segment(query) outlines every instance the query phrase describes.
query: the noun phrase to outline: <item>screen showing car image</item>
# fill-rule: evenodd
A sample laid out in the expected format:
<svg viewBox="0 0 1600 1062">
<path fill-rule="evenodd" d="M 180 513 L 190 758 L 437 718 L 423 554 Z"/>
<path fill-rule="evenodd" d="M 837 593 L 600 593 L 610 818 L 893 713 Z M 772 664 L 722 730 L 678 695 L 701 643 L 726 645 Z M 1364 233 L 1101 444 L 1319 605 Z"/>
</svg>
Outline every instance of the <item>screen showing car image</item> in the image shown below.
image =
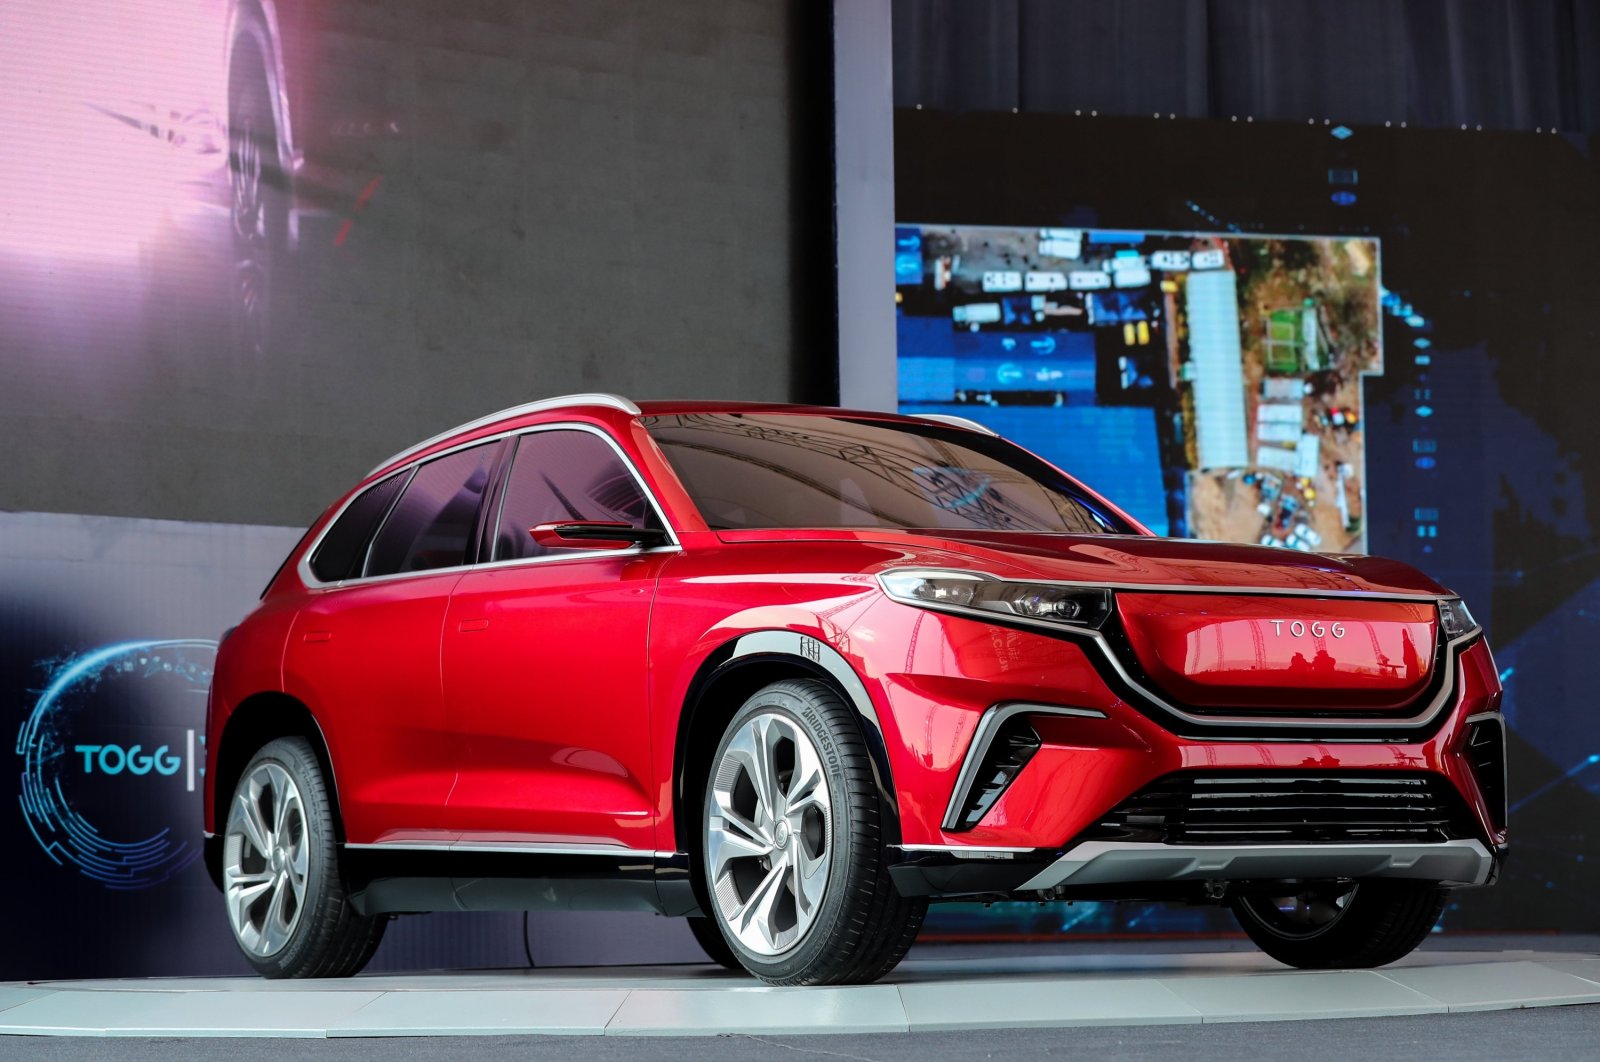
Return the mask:
<svg viewBox="0 0 1600 1062">
<path fill-rule="evenodd" d="M 1362 427 L 1364 378 L 1381 372 L 1379 241 L 1365 238 L 1245 237 L 1211 234 L 919 224 L 896 227 L 899 395 L 902 412 L 964 414 L 993 427 L 1104 490 L 1158 534 L 1249 542 L 1320 551 L 1365 551 L 1365 446 Z"/>
</svg>

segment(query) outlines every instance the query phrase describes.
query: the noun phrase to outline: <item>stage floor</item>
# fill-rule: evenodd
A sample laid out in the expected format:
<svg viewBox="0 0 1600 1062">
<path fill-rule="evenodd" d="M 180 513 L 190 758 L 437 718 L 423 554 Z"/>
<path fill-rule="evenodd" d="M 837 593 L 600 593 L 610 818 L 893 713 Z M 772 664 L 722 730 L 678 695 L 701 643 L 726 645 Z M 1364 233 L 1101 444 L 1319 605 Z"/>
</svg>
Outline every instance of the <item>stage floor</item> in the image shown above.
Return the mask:
<svg viewBox="0 0 1600 1062">
<path fill-rule="evenodd" d="M 1287 970 L 1252 950 L 1153 950 L 1157 946 L 1083 945 L 1013 949 L 920 948 L 882 984 L 840 988 L 776 988 L 709 966 L 608 967 L 366 976 L 340 981 L 268 981 L 250 978 L 166 979 L 37 982 L 0 984 L 0 1034 L 167 1037 L 332 1037 L 526 1034 L 672 1036 L 735 1034 L 781 1035 L 1230 1022 L 1432 1014 L 1600 1002 L 1600 949 L 1560 950 L 1566 943 L 1535 938 L 1522 947 L 1472 950 L 1473 942 L 1426 947 L 1399 964 L 1376 971 L 1299 972 Z"/>
</svg>

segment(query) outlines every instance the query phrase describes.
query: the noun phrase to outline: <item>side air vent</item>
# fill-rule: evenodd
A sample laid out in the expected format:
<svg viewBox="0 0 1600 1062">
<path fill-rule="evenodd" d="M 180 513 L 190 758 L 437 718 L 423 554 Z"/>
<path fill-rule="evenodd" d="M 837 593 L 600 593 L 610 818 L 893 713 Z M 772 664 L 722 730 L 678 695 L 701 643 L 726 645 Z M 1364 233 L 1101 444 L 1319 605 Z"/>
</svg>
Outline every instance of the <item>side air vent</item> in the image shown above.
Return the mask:
<svg viewBox="0 0 1600 1062">
<path fill-rule="evenodd" d="M 952 808 L 944 824 L 946 830 L 967 831 L 976 826 L 1040 748 L 1042 740 L 1025 717 L 1018 715 L 1004 722 L 981 757 L 959 804 Z"/>
<path fill-rule="evenodd" d="M 1505 726 L 1502 716 L 1492 715 L 1469 720 L 1464 751 L 1496 830 L 1505 830 L 1507 821 L 1507 762 Z"/>
<path fill-rule="evenodd" d="M 1436 842 L 1474 835 L 1470 817 L 1462 800 L 1443 776 L 1404 772 L 1377 772 L 1362 774 L 1206 774 L 1171 774 L 1146 787 L 1107 814 L 1087 836 L 1184 845 Z"/>
</svg>

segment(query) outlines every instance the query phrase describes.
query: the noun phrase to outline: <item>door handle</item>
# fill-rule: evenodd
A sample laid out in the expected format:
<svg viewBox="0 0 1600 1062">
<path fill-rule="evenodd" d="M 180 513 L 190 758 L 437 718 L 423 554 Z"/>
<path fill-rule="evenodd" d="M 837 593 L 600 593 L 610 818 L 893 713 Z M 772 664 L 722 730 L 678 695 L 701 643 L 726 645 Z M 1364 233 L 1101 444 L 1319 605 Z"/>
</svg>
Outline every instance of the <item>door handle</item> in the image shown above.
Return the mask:
<svg viewBox="0 0 1600 1062">
<path fill-rule="evenodd" d="M 486 630 L 489 626 L 489 619 L 465 619 L 460 621 L 458 628 L 460 632 L 466 633 Z"/>
<path fill-rule="evenodd" d="M 321 643 L 331 641 L 333 632 L 326 630 L 309 630 L 304 632 L 303 637 L 303 641 L 307 643 Z"/>
</svg>

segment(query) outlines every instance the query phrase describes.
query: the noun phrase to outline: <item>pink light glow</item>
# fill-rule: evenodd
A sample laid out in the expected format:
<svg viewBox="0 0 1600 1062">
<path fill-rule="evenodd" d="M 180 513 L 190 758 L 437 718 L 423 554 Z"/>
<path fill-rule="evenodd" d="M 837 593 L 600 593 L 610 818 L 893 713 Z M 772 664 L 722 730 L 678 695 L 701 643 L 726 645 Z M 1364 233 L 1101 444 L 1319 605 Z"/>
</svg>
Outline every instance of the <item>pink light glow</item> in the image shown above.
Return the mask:
<svg viewBox="0 0 1600 1062">
<path fill-rule="evenodd" d="M 65 0 L 8 5 L 0 13 L 0 66 L 6 81 L 0 95 L 0 124 L 8 143 L 0 155 L 0 248 L 50 257 L 120 257 L 133 254 L 173 207 L 186 197 L 184 183 L 205 180 L 223 165 L 221 113 L 225 13 L 222 0 L 179 3 L 168 0 Z"/>
</svg>

